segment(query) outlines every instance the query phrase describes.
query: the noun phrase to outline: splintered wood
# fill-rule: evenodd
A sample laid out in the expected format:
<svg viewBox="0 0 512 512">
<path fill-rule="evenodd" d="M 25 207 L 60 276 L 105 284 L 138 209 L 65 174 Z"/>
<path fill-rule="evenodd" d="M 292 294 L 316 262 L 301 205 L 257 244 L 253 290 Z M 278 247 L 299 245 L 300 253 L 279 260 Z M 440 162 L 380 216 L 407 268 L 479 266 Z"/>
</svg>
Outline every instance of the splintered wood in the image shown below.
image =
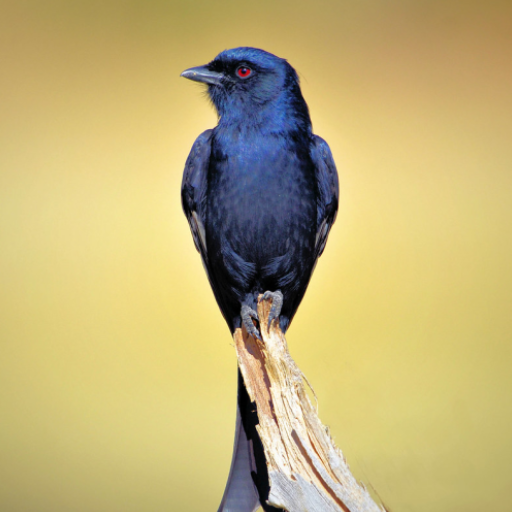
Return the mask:
<svg viewBox="0 0 512 512">
<path fill-rule="evenodd" d="M 269 331 L 267 327 L 271 301 L 259 298 L 258 311 L 263 342 L 248 335 L 245 329 L 237 329 L 234 335 L 238 361 L 250 398 L 256 404 L 259 421 L 257 429 L 264 448 L 269 475 L 270 491 L 268 503 L 289 512 L 380 512 L 384 510 L 373 501 L 365 488 L 353 477 L 341 452 L 335 445 L 326 428 L 320 421 L 306 393 L 302 373 L 289 354 L 285 338 L 278 325 L 278 321 L 274 321 Z"/>
</svg>

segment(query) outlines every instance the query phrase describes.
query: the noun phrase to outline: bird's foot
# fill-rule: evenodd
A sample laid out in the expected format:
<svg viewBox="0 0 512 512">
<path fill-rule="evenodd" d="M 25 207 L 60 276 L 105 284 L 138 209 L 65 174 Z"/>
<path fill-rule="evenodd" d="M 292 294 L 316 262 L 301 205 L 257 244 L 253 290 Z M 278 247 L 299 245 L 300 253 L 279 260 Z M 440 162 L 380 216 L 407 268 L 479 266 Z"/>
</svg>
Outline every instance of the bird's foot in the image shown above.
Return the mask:
<svg viewBox="0 0 512 512">
<path fill-rule="evenodd" d="M 278 290 L 274 292 L 267 291 L 262 295 L 263 300 L 272 299 L 272 305 L 269 313 L 268 322 L 268 331 L 270 328 L 272 321 L 278 318 L 281 312 L 282 307 L 283 303 L 283 294 Z"/>
<path fill-rule="evenodd" d="M 249 306 L 244 304 L 241 308 L 241 321 L 243 326 L 245 326 L 247 333 L 257 339 L 262 340 L 261 335 L 259 331 L 254 324 L 253 319 L 259 322 L 259 318 L 257 312 Z"/>
</svg>

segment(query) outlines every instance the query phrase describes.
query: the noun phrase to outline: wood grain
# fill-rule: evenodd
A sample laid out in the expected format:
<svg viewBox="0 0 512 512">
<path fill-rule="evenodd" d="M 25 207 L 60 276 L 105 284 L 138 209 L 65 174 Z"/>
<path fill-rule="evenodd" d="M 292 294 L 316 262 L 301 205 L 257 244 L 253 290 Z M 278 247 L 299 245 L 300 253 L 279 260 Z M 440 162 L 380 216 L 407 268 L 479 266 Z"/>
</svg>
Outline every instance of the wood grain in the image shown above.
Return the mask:
<svg viewBox="0 0 512 512">
<path fill-rule="evenodd" d="M 375 503 L 363 485 L 358 482 L 351 473 L 348 464 L 330 436 L 328 430 L 321 422 L 306 392 L 303 374 L 290 356 L 285 338 L 276 321 L 267 329 L 271 300 L 264 300 L 260 297 L 258 308 L 262 341 L 248 335 L 245 329 L 236 329 L 234 338 L 238 361 L 250 398 L 256 404 L 259 421 L 257 429 L 265 451 L 270 483 L 269 504 L 290 512 L 321 512 L 325 511 L 364 512 L 383 512 L 383 508 Z"/>
</svg>

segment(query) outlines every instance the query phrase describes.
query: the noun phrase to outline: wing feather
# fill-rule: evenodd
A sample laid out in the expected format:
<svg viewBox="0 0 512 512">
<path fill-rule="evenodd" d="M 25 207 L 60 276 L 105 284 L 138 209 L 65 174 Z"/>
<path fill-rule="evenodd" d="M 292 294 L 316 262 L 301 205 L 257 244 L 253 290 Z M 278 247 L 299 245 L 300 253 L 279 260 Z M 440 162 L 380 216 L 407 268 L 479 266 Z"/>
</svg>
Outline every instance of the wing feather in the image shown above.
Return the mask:
<svg viewBox="0 0 512 512">
<path fill-rule="evenodd" d="M 207 130 L 200 135 L 194 143 L 186 163 L 183 177 L 181 194 L 182 200 L 182 207 L 189 223 L 195 245 L 201 256 L 205 267 L 208 263 L 208 257 L 204 223 L 205 211 L 206 205 L 205 205 L 207 186 L 207 178 L 210 160 L 212 130 Z"/>
<path fill-rule="evenodd" d="M 316 168 L 317 184 L 319 192 L 319 197 L 317 207 L 317 229 L 315 249 L 315 253 L 316 259 L 320 257 L 324 250 L 330 230 L 335 221 L 338 208 L 339 193 L 338 174 L 336 168 L 329 146 L 323 139 L 318 136 L 314 135 L 311 150 L 311 157 Z"/>
</svg>

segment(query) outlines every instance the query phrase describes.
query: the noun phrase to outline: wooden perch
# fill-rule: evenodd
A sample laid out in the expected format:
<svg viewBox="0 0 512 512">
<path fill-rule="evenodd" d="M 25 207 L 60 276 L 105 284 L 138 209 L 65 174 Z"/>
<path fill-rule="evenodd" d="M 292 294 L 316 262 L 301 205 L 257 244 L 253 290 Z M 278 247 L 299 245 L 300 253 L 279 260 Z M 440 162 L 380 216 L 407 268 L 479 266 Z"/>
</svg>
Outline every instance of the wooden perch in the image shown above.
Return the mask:
<svg viewBox="0 0 512 512">
<path fill-rule="evenodd" d="M 335 445 L 326 428 L 320 421 L 306 393 L 302 373 L 289 354 L 285 337 L 279 327 L 278 321 L 274 321 L 269 331 L 267 327 L 271 301 L 259 299 L 258 312 L 263 342 L 248 335 L 245 329 L 236 329 L 234 338 L 238 361 L 250 399 L 256 404 L 259 423 L 256 427 L 263 445 L 268 469 L 270 489 L 268 503 L 289 512 L 380 512 L 384 510 L 373 501 L 364 486 L 355 480 L 341 452 Z"/>
</svg>

